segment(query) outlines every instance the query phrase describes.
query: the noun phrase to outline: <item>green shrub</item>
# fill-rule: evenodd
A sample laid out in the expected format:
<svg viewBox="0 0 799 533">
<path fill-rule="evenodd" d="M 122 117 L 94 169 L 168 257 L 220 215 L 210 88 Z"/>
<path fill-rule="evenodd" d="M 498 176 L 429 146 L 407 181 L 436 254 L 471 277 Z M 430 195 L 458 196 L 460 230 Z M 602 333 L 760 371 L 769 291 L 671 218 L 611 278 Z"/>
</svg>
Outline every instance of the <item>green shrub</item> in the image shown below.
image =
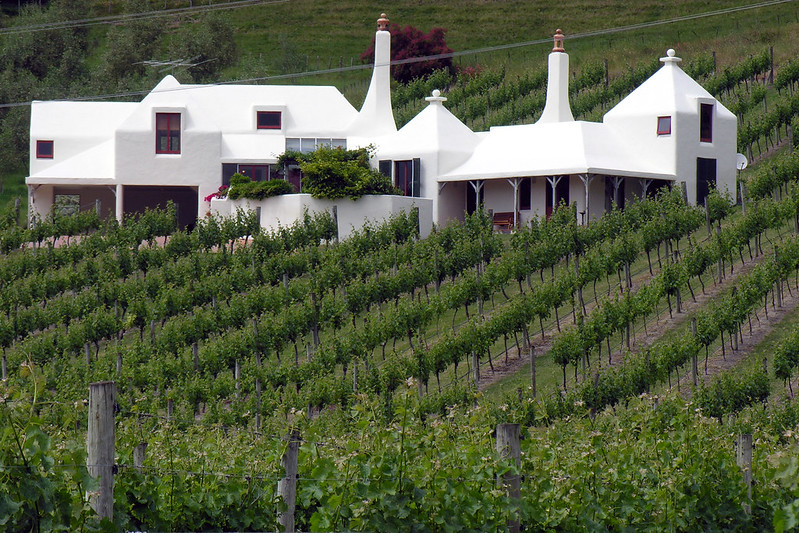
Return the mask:
<svg viewBox="0 0 799 533">
<path fill-rule="evenodd" d="M 237 173 L 232 176 L 230 181 L 231 185 L 228 194 L 228 198 L 235 200 L 241 198 L 260 200 L 270 197 L 285 194 L 293 193 L 293 188 L 289 182 L 280 179 L 265 181 L 254 182 L 248 177 Z"/>
<path fill-rule="evenodd" d="M 364 195 L 375 194 L 400 194 L 391 183 L 390 179 L 369 166 L 370 148 L 363 148 L 355 150 L 346 150 L 338 148 L 321 147 L 315 151 L 310 153 L 287 152 L 279 158 L 278 165 L 289 163 L 299 164 L 303 177 L 303 192 L 308 192 L 315 198 L 339 199 L 346 197 L 356 200 Z"/>
</svg>

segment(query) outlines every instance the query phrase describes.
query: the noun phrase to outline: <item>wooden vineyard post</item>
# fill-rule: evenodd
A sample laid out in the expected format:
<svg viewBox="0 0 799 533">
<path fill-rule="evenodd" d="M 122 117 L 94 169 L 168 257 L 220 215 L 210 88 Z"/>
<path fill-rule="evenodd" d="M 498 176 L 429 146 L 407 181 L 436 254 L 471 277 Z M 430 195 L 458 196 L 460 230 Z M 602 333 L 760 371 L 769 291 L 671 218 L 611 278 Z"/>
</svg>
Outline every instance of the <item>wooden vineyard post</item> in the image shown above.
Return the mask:
<svg viewBox="0 0 799 533">
<path fill-rule="evenodd" d="M 260 350 L 256 350 L 255 355 L 258 372 L 255 382 L 256 400 L 255 430 L 258 433 L 261 427 L 261 406 L 262 386 L 260 378 L 260 370 L 262 366 L 262 360 Z"/>
<path fill-rule="evenodd" d="M 752 434 L 739 434 L 737 438 L 736 447 L 736 458 L 738 466 L 742 469 L 745 483 L 747 487 L 747 504 L 743 505 L 747 514 L 751 514 L 752 482 L 752 455 L 753 443 Z"/>
<path fill-rule="evenodd" d="M 723 273 L 723 266 L 722 261 L 723 261 L 722 257 L 719 257 L 717 265 L 717 269 L 718 281 L 720 285 L 722 283 Z M 716 233 L 719 243 L 721 243 L 721 231 L 718 227 Z"/>
<path fill-rule="evenodd" d="M 782 307 L 782 280 L 778 277 L 774 287 L 773 295 L 774 293 L 777 297 L 777 307 Z M 774 260 L 775 264 L 779 259 L 780 255 L 779 245 L 778 247 L 775 243 L 774 248 Z"/>
<path fill-rule="evenodd" d="M 146 454 L 146 449 L 148 444 L 145 442 L 140 442 L 134 449 L 134 455 L 133 453 L 134 461 L 134 467 L 141 473 Z"/>
<path fill-rule="evenodd" d="M 295 519 L 294 515 L 295 509 L 297 476 L 298 468 L 298 455 L 300 439 L 299 431 L 295 429 L 290 432 L 287 437 L 288 443 L 286 450 L 282 456 L 281 464 L 285 471 L 285 476 L 278 483 L 278 496 L 281 497 L 287 508 L 280 513 L 279 522 L 283 531 L 289 533 L 295 531 Z"/>
<path fill-rule="evenodd" d="M 530 344 L 527 345 L 530 347 L 531 365 L 531 376 L 532 396 L 535 400 L 537 394 L 536 385 L 536 361 L 535 346 Z"/>
<path fill-rule="evenodd" d="M 122 369 L 122 353 L 119 351 L 117 351 L 116 358 L 116 374 L 118 377 L 121 373 Z"/>
<path fill-rule="evenodd" d="M 691 370 L 693 387 L 697 387 L 698 383 L 698 355 L 695 351 L 692 356 Z M 694 338 L 696 337 L 696 318 L 692 318 L 691 323 L 691 331 Z"/>
<path fill-rule="evenodd" d="M 3 354 L 2 357 L 2 381 L 6 381 L 8 376 L 7 369 L 7 359 L 5 354 Z"/>
<path fill-rule="evenodd" d="M 741 200 L 742 210 L 742 215 L 746 217 L 746 207 L 745 188 L 742 180 L 739 184 Z"/>
<path fill-rule="evenodd" d="M 474 377 L 474 381 L 476 388 L 479 384 L 480 379 L 479 356 L 476 351 L 472 353 L 472 358 Z"/>
<path fill-rule="evenodd" d="M 508 519 L 508 530 L 512 533 L 518 533 L 520 530 L 520 521 L 518 505 L 521 499 L 521 480 L 518 471 L 520 467 L 520 424 L 514 424 L 506 423 L 504 424 L 498 424 L 496 430 L 496 443 L 497 451 L 501 459 L 512 459 L 516 468 L 516 472 L 509 472 L 502 475 L 501 484 L 506 488 L 509 499 L 515 509 L 511 518 Z"/>
<path fill-rule="evenodd" d="M 116 395 L 115 381 L 91 383 L 89 387 L 89 408 L 87 438 L 87 467 L 89 475 L 99 480 L 98 492 L 89 494 L 90 504 L 100 519 L 113 519 L 113 484 L 115 449 L 115 437 L 114 414 Z"/>
<path fill-rule="evenodd" d="M 236 359 L 234 363 L 234 371 L 235 393 L 236 397 L 239 398 L 241 393 L 241 369 L 239 359 Z"/>
</svg>

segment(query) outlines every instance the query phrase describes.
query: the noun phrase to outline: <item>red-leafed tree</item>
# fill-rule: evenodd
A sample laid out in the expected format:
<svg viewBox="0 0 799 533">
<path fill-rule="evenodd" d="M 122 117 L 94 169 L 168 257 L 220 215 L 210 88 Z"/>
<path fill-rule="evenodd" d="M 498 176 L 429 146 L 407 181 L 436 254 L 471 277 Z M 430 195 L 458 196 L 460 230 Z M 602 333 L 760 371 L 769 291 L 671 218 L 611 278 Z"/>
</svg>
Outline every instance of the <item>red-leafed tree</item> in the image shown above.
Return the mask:
<svg viewBox="0 0 799 533">
<path fill-rule="evenodd" d="M 445 43 L 446 28 L 435 27 L 427 35 L 415 27 L 409 26 L 402 28 L 393 22 L 388 29 L 391 35 L 391 60 L 394 61 L 452 53 L 451 49 Z M 392 77 L 400 83 L 406 83 L 429 74 L 436 70 L 446 69 L 452 72 L 453 65 L 451 56 L 429 60 L 399 64 L 391 67 Z M 360 56 L 362 61 L 371 61 L 374 57 L 374 38 L 369 48 Z"/>
</svg>

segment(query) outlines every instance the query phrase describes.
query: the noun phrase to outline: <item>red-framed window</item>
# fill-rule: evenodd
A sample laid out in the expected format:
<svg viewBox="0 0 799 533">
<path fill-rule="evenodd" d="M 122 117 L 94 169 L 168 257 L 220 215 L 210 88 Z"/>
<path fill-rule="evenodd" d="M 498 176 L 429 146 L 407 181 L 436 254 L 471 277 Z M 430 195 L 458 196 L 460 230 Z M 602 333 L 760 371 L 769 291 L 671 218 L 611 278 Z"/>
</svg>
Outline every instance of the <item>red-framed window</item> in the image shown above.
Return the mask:
<svg viewBox="0 0 799 533">
<path fill-rule="evenodd" d="M 36 147 L 36 155 L 37 159 L 52 159 L 54 156 L 54 141 L 50 140 L 37 140 Z"/>
<path fill-rule="evenodd" d="M 270 178 L 270 165 L 260 165 L 238 164 L 238 172 L 243 175 L 250 177 L 254 181 L 268 181 Z"/>
<path fill-rule="evenodd" d="M 657 135 L 671 135 L 671 116 L 659 116 L 657 122 Z"/>
<path fill-rule="evenodd" d="M 713 104 L 700 104 L 700 142 L 712 142 L 713 132 L 713 122 L 714 108 Z"/>
<path fill-rule="evenodd" d="M 180 113 L 156 113 L 156 154 L 181 154 L 181 117 Z"/>
<path fill-rule="evenodd" d="M 281 129 L 282 125 L 282 113 L 279 111 L 257 111 L 257 129 Z"/>
</svg>

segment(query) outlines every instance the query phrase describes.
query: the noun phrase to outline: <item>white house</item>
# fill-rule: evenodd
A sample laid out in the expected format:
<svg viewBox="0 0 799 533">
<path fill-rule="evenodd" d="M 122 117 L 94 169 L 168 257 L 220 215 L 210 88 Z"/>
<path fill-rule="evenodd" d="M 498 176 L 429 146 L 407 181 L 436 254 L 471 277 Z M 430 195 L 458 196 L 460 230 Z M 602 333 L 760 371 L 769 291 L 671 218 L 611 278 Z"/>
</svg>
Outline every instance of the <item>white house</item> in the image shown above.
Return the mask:
<svg viewBox="0 0 799 533">
<path fill-rule="evenodd" d="M 446 98 L 435 90 L 428 106 L 398 131 L 391 108 L 388 21 L 384 15 L 378 20 L 372 81 L 361 109 L 357 111 L 334 86 L 183 85 L 168 75 L 140 103 L 48 101 L 32 103 L 30 139 L 29 213 L 44 217 L 54 206 L 66 210 L 100 207 L 104 216 L 118 216 L 175 202 L 182 225 L 189 225 L 212 208 L 204 198 L 219 189 L 236 171 L 258 180 L 273 179 L 277 157 L 288 149 L 310 151 L 323 144 L 351 148 L 373 144 L 377 148 L 373 164 L 391 179 L 413 201 L 402 205 L 420 205 L 440 225 L 460 218 L 480 205 L 520 222 L 544 215 L 561 201 L 574 202 L 586 220 L 597 217 L 615 202 L 654 190 L 653 184 L 685 182 L 690 202 L 702 201 L 711 183 L 732 194 L 735 188 L 736 118 L 681 70 L 672 50 L 662 60 L 665 66 L 606 114 L 602 123 L 574 121 L 568 101 L 569 66 L 559 29 L 550 55 L 546 106 L 537 124 L 493 127 L 487 132 L 474 132 L 446 109 Z M 262 223 L 290 222 L 289 207 L 306 202 L 269 199 L 262 213 Z M 301 188 L 300 172 L 290 170 L 284 178 Z"/>
<path fill-rule="evenodd" d="M 443 107 L 445 99 L 435 92 L 428 107 L 396 133 L 379 139 L 377 153 L 382 171 L 402 175 L 404 168 L 399 162 L 418 159 L 412 176 L 422 195 L 434 198 L 434 219 L 439 223 L 461 218 L 480 204 L 519 223 L 548 214 L 559 202 L 575 203 L 580 217 L 589 220 L 635 196 L 654 191 L 657 186 L 685 183 L 689 203 L 702 203 L 711 184 L 735 197 L 736 117 L 679 68 L 680 59 L 669 49 L 662 68 L 606 114 L 602 123 L 575 121 L 570 109 L 568 93 L 569 74 L 568 57 L 563 47 L 563 34 L 558 30 L 554 37 L 555 45 L 549 57 L 546 105 L 536 124 L 494 127 L 487 132 L 474 133 Z"/>
</svg>

